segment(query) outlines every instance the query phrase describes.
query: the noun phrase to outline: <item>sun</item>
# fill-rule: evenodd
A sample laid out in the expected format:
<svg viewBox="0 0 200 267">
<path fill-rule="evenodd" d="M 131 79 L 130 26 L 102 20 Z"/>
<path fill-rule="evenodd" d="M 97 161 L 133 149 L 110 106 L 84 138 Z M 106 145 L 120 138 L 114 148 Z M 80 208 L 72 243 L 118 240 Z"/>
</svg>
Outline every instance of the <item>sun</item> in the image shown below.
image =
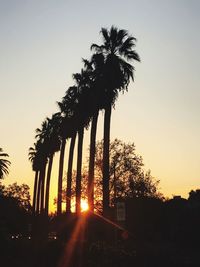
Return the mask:
<svg viewBox="0 0 200 267">
<path fill-rule="evenodd" d="M 81 212 L 84 212 L 88 210 L 89 208 L 88 203 L 86 199 L 81 199 Z"/>
</svg>

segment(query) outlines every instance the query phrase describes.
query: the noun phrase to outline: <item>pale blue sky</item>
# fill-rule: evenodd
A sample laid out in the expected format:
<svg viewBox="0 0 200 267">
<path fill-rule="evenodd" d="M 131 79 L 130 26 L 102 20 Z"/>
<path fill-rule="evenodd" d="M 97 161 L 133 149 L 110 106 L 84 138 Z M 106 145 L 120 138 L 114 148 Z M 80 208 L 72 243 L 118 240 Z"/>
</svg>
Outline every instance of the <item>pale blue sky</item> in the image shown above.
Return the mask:
<svg viewBox="0 0 200 267">
<path fill-rule="evenodd" d="M 10 175 L 6 179 L 8 184 L 16 180 L 20 182 L 25 181 L 31 185 L 33 178 L 31 171 L 31 166 L 27 159 L 27 151 L 34 141 L 34 129 L 39 127 L 43 119 L 57 110 L 55 102 L 60 100 L 66 90 L 72 83 L 71 75 L 75 72 L 79 72 L 82 66 L 81 58 L 88 58 L 91 54 L 89 48 L 92 43 L 101 43 L 99 32 L 102 26 L 107 27 L 114 25 L 127 30 L 138 39 L 136 48 L 141 58 L 141 64 L 136 63 L 135 83 L 129 85 L 129 92 L 119 98 L 113 113 L 111 134 L 113 138 L 117 137 L 125 141 L 135 142 L 137 151 L 143 156 L 146 168 L 151 169 L 154 176 L 161 180 L 160 186 L 162 191 L 165 195 L 180 194 L 186 196 L 190 189 L 200 187 L 200 144 L 199 140 L 200 132 L 200 95 L 199 84 L 200 56 L 199 52 L 200 44 L 200 1 L 190 0 L 178 0 L 98 1 L 12 0 L 0 0 L 0 110 L 1 118 L 0 145 L 10 156 L 12 163 Z M 102 128 L 99 127 L 98 137 L 102 139 Z"/>
</svg>

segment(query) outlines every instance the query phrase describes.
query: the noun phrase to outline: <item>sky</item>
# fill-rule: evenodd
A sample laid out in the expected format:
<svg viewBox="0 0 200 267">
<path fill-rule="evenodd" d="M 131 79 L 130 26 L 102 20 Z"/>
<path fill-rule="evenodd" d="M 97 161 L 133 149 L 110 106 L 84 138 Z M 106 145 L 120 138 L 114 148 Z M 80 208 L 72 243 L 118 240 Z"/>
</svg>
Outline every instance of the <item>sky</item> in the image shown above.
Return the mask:
<svg viewBox="0 0 200 267">
<path fill-rule="evenodd" d="M 32 190 L 34 175 L 27 155 L 28 149 L 34 142 L 35 131 L 46 117 L 57 111 L 56 101 L 60 101 L 68 87 L 73 85 L 72 74 L 80 71 L 83 65 L 81 59 L 91 57 L 90 47 L 92 43 L 101 43 L 100 31 L 102 26 L 108 28 L 113 25 L 126 30 L 137 39 L 136 50 L 140 56 L 142 63 L 135 63 L 135 81 L 129 85 L 129 90 L 124 95 L 120 95 L 112 115 L 111 138 L 118 138 L 126 142 L 134 142 L 136 146 L 136 152 L 143 157 L 146 169 L 151 169 L 153 176 L 160 181 L 160 191 L 166 196 L 180 195 L 187 197 L 190 190 L 200 188 L 200 104 L 200 81 L 199 77 L 200 61 L 200 15 L 200 0 L 126 0 L 122 1 L 112 0 L 93 1 L 49 0 L 0 0 L 0 119 L 1 123 L 0 136 L 0 145 L 10 156 L 11 166 L 9 175 L 3 183 L 8 184 L 15 182 L 29 184 Z M 54 163 L 51 188 L 52 196 L 56 194 L 58 154 Z M 100 123 L 98 129 L 98 139 L 102 138 L 103 134 L 102 123 L 103 114 L 101 114 Z M 89 133 L 86 133 L 84 148 L 86 159 L 89 137 Z"/>
</svg>

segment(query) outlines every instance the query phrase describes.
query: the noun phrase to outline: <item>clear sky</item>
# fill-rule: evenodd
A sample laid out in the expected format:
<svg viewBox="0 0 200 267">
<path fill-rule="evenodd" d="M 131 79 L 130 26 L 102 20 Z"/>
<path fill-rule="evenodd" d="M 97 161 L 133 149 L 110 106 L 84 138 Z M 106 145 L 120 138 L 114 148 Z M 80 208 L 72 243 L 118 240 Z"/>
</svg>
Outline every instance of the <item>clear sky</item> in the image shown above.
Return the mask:
<svg viewBox="0 0 200 267">
<path fill-rule="evenodd" d="M 87 0 L 83 1 L 59 0 L 0 0 L 0 116 L 1 120 L 0 141 L 0 146 L 9 154 L 12 165 L 9 176 L 5 180 L 6 184 L 16 181 L 20 183 L 25 182 L 32 186 L 34 176 L 27 158 L 28 149 L 34 142 L 35 129 L 40 126 L 42 121 L 57 110 L 56 101 L 60 100 L 66 90 L 72 84 L 71 73 L 79 72 L 82 66 L 81 58 L 90 58 L 90 43 L 101 43 L 99 34 L 101 27 L 109 27 L 113 25 L 127 30 L 138 39 L 136 49 L 141 58 L 141 63 L 136 63 L 135 82 L 129 85 L 129 92 L 119 97 L 112 119 L 111 137 L 135 143 L 137 152 L 143 156 L 146 169 L 151 169 L 153 176 L 160 180 L 161 191 L 167 196 L 180 195 L 187 197 L 189 191 L 200 187 L 200 80 L 199 76 L 200 64 L 200 0 L 141 0 L 107 1 Z M 56 190 L 57 167 L 55 162 L 52 180 L 52 190 Z M 102 126 L 98 130 L 98 138 L 102 139 Z M 85 151 L 89 143 L 85 142 Z"/>
</svg>

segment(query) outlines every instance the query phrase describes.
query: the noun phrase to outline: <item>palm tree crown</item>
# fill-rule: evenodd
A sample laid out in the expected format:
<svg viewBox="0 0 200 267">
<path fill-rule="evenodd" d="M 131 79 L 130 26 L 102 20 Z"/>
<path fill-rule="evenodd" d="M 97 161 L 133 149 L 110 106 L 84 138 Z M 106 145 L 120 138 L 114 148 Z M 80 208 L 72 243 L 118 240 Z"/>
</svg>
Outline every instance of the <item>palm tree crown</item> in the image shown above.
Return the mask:
<svg viewBox="0 0 200 267">
<path fill-rule="evenodd" d="M 104 59 L 104 64 L 102 73 L 103 81 L 103 93 L 105 114 L 104 117 L 104 129 L 103 170 L 103 210 L 107 213 L 109 206 L 109 153 L 110 133 L 111 111 L 112 107 L 117 99 L 120 91 L 127 90 L 130 79 L 134 80 L 134 67 L 131 63 L 133 60 L 140 61 L 138 54 L 134 50 L 136 38 L 128 35 L 128 32 L 125 30 L 118 30 L 116 27 L 112 26 L 110 30 L 102 28 L 101 32 L 103 39 L 103 45 L 92 44 L 91 49 L 95 51 L 97 55 L 101 55 Z"/>
<path fill-rule="evenodd" d="M 122 29 L 123 30 L 118 30 L 116 27 L 112 26 L 109 32 L 106 28 L 102 28 L 101 32 L 103 39 L 103 45 L 92 44 L 91 49 L 95 51 L 98 54 L 104 55 L 105 61 L 105 67 L 104 71 L 105 85 L 106 86 L 105 90 L 109 93 L 110 90 L 114 90 L 115 95 L 119 89 L 119 91 L 127 89 L 129 82 L 130 78 L 134 79 L 133 73 L 134 71 L 134 66 L 130 64 L 133 60 L 140 61 L 139 56 L 134 49 L 136 40 L 136 38 L 129 36 L 127 31 Z"/>
<path fill-rule="evenodd" d="M 0 148 L 0 179 L 3 179 L 5 175 L 8 175 L 9 173 L 9 167 L 11 163 L 9 160 L 5 159 L 5 158 L 10 156 L 6 153 L 4 153 L 2 148 Z"/>
</svg>

